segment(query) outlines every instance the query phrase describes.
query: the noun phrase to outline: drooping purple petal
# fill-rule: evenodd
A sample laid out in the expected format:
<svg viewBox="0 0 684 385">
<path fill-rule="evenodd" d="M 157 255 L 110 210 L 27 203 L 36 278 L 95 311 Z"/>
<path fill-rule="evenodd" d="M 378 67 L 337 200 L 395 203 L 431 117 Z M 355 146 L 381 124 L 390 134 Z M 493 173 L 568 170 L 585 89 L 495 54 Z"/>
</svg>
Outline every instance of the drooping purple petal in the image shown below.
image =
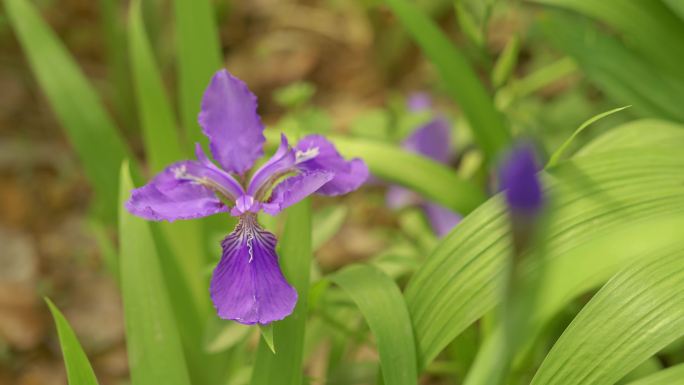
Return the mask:
<svg viewBox="0 0 684 385">
<path fill-rule="evenodd" d="M 462 220 L 462 216 L 434 203 L 424 203 L 424 210 L 434 232 L 440 237 L 442 237 L 448 233 Z"/>
<path fill-rule="evenodd" d="M 221 69 L 213 76 L 209 85 L 205 91 L 198 120 L 204 134 L 209 138 L 211 151 L 214 157 L 225 170 L 241 174 L 248 170 L 259 157 L 263 155 L 263 144 L 265 140 L 263 133 L 264 127 L 257 113 L 257 98 L 240 79 L 233 77 L 227 70 Z"/>
<path fill-rule="evenodd" d="M 281 133 L 281 143 L 275 154 L 255 172 L 250 181 L 247 193 L 260 199 L 263 194 L 268 190 L 269 182 L 273 182 L 291 171 L 295 170 L 294 167 L 296 158 L 295 151 L 291 148 L 285 135 Z"/>
<path fill-rule="evenodd" d="M 419 112 L 427 110 L 431 108 L 432 102 L 431 97 L 427 93 L 423 92 L 415 92 L 410 95 L 407 104 L 409 111 L 415 112 Z"/>
<path fill-rule="evenodd" d="M 543 200 L 541 184 L 538 178 L 537 173 L 540 168 L 536 159 L 534 149 L 530 143 L 523 143 L 514 148 L 508 155 L 500 169 L 500 187 L 504 190 L 507 203 L 512 211 L 533 214 L 541 207 Z"/>
<path fill-rule="evenodd" d="M 275 186 L 267 203 L 262 204 L 263 211 L 274 216 L 284 209 L 300 201 L 310 195 L 316 192 L 323 186 L 334 178 L 334 174 L 330 172 L 322 170 L 317 170 L 306 172 L 287 178 Z"/>
<path fill-rule="evenodd" d="M 284 318 L 291 314 L 296 304 L 297 294 L 294 288 L 285 280 L 278 263 L 278 257 L 275 250 L 277 241 L 274 235 L 258 226 L 255 216 L 244 216 L 235 230 L 222 241 L 223 255 L 215 269 L 211 280 L 210 289 L 211 298 L 219 316 L 224 319 L 229 319 L 245 324 L 267 324 Z"/>
<path fill-rule="evenodd" d="M 172 164 L 156 176 L 147 184 L 132 191 L 130 199 L 126 203 L 126 208 L 133 214 L 149 220 L 166 220 L 171 221 L 179 219 L 188 219 L 202 217 L 229 210 L 208 184 L 200 182 L 205 181 L 220 187 L 220 183 L 213 180 L 220 177 L 212 170 L 195 161 L 183 161 Z"/>
<path fill-rule="evenodd" d="M 402 146 L 409 151 L 423 155 L 443 164 L 449 163 L 453 154 L 449 124 L 444 118 L 438 117 L 418 128 L 405 140 Z"/>
<path fill-rule="evenodd" d="M 310 135 L 303 138 L 296 146 L 297 154 L 297 167 L 307 172 L 323 171 L 330 172 L 334 174 L 333 178 L 320 188 L 317 193 L 330 196 L 345 194 L 354 190 L 361 186 L 367 179 L 369 175 L 369 170 L 365 163 L 361 159 L 355 158 L 349 161 L 346 160 L 338 153 L 333 144 L 320 135 Z"/>
</svg>

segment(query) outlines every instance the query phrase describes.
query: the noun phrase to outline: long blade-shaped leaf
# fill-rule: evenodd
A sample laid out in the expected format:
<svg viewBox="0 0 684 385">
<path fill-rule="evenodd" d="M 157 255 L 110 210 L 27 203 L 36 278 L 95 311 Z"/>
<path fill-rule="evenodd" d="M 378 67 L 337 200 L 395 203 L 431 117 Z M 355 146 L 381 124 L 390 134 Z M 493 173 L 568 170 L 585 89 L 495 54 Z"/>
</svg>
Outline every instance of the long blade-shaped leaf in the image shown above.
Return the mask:
<svg viewBox="0 0 684 385">
<path fill-rule="evenodd" d="M 144 220 L 129 214 L 124 207 L 124 202 L 128 199 L 130 190 L 134 188 L 126 162 L 121 169 L 119 212 L 120 260 L 121 283 L 126 326 L 127 346 L 132 385 L 162 384 L 169 385 L 189 385 L 190 383 L 180 339 L 161 272 L 160 262 L 148 223 Z"/>
<path fill-rule="evenodd" d="M 65 130 L 81 161 L 83 167 L 95 190 L 97 210 L 108 221 L 115 221 L 118 184 L 116 176 L 122 160 L 127 156 L 128 151 L 114 124 L 101 104 L 98 96 L 73 59 L 30 2 L 23 0 L 6 0 L 5 5 L 10 21 L 25 52 L 32 69 L 39 83 L 58 119 Z"/>
<path fill-rule="evenodd" d="M 684 70 L 680 64 L 684 59 L 684 52 L 680 49 L 681 42 L 684 38 L 684 25 L 672 11 L 660 1 L 635 1 L 613 0 L 592 1 L 582 0 L 532 0 L 541 3 L 571 9 L 609 24 L 623 34 L 629 44 L 663 70 L 667 71 L 681 79 L 684 75 Z"/>
<path fill-rule="evenodd" d="M 649 258 L 626 269 L 609 281 L 585 307 L 566 330 L 547 356 L 533 379 L 532 384 L 594 385 L 614 383 L 643 361 L 684 334 L 684 253 L 681 247 L 676 252 L 647 254 Z M 661 223 L 650 230 L 671 231 L 684 227 L 684 217 L 680 217 L 678 221 Z"/>
<path fill-rule="evenodd" d="M 628 383 L 628 385 L 684 385 L 684 364 L 681 364 L 665 369 L 656 373 L 632 382 Z"/>
<path fill-rule="evenodd" d="M 549 200 L 549 211 L 554 214 L 548 225 L 545 253 L 542 262 L 547 272 L 555 264 L 572 263 L 565 258 L 570 250 L 589 241 L 598 234 L 619 227 L 627 221 L 657 217 L 664 212 L 684 211 L 684 187 L 681 183 L 681 170 L 684 165 L 684 155 L 678 149 L 655 147 L 641 148 L 639 157 L 634 157 L 634 150 L 614 150 L 605 153 L 583 156 L 563 163 L 551 170 L 544 179 Z M 503 263 L 510 246 L 506 211 L 501 199 L 497 196 L 473 212 L 437 248 L 411 279 L 405 293 L 414 326 L 420 368 L 430 361 L 454 338 L 465 328 L 492 308 L 498 301 L 498 282 L 502 279 Z M 572 260 L 573 271 L 578 271 L 577 280 L 559 281 L 559 286 L 549 290 L 562 299 L 568 300 L 582 291 L 600 283 L 606 276 L 596 278 L 594 268 L 596 257 L 591 253 L 586 253 Z M 530 273 L 536 269 L 529 265 Z"/>
<path fill-rule="evenodd" d="M 70 385 L 97 385 L 98 383 L 91 365 L 76 336 L 73 330 L 63 315 L 55 305 L 47 298 L 45 300 L 53 316 L 58 333 L 67 373 L 67 378 Z"/>
<path fill-rule="evenodd" d="M 544 324 L 565 305 L 570 298 L 611 277 L 620 266 L 656 253 L 665 254 L 676 248 L 684 249 L 684 240 L 681 236 L 678 226 L 684 224 L 684 212 L 674 215 L 666 214 L 647 221 L 629 222 L 617 227 L 616 231 L 601 234 L 593 239 L 571 250 L 543 268 L 542 277 L 534 284 L 526 285 L 516 298 L 516 303 L 523 304 L 530 298 L 535 298 L 535 307 L 520 315 L 525 319 L 513 319 L 516 326 L 512 344 L 520 359 L 524 357 L 538 333 L 543 329 Z M 503 327 L 500 323 L 497 328 L 485 342 L 479 352 L 476 360 L 468 375 L 465 385 L 489 385 L 488 377 L 496 363 L 501 344 L 504 343 Z M 623 242 L 627 238 L 631 242 Z"/>
<path fill-rule="evenodd" d="M 222 65 L 221 51 L 211 2 L 207 0 L 173 0 L 174 8 L 176 43 L 178 49 L 177 57 L 179 101 L 182 123 L 190 143 L 206 143 L 206 138 L 202 135 L 197 122 L 201 96 L 213 73 L 219 69 Z"/>
<path fill-rule="evenodd" d="M 684 75 L 678 77 L 665 72 L 654 70 L 654 64 L 649 58 L 625 47 L 621 41 L 598 30 L 592 25 L 580 22 L 577 19 L 557 16 L 546 18 L 543 25 L 546 35 L 552 43 L 573 57 L 583 70 L 586 76 L 610 97 L 620 103 L 633 105 L 634 111 L 645 117 L 662 118 L 684 122 L 684 113 L 677 101 L 684 98 Z"/>
<path fill-rule="evenodd" d="M 183 159 L 184 153 L 181 149 L 175 118 L 170 104 L 146 34 L 141 11 L 140 0 L 132 2 L 130 10 L 128 29 L 128 42 L 131 68 L 133 76 L 136 96 L 143 132 L 145 151 L 151 171 L 156 173 L 173 162 Z"/>
<path fill-rule="evenodd" d="M 394 281 L 377 269 L 366 265 L 356 265 L 345 268 L 329 278 L 348 293 L 364 315 L 375 337 L 378 348 L 384 383 L 388 385 L 414 385 L 417 380 L 416 362 L 414 340 L 411 323 L 404 299 Z"/>
<path fill-rule="evenodd" d="M 129 45 L 132 71 L 134 79 L 139 112 L 141 118 L 146 152 L 151 170 L 157 172 L 172 163 L 187 158 L 181 148 L 175 118 L 166 94 L 160 74 L 155 63 L 153 54 L 146 35 L 139 1 L 135 1 L 131 6 L 129 18 Z M 206 285 L 203 279 L 205 265 L 199 221 L 181 221 L 173 223 L 164 222 L 160 225 L 169 242 L 178 261 L 178 265 L 182 267 L 181 273 L 188 284 L 198 309 L 209 310 L 206 292 Z"/>
<path fill-rule="evenodd" d="M 426 55 L 438 70 L 448 89 L 463 111 L 470 124 L 475 139 L 489 159 L 495 159 L 496 155 L 507 146 L 510 140 L 510 133 L 502 115 L 495 107 L 491 96 L 480 82 L 476 74 L 467 61 L 465 57 L 425 14 L 419 8 L 411 2 L 406 0 L 386 0 L 401 22 L 421 47 Z"/>
<path fill-rule="evenodd" d="M 273 384 L 292 385 L 302 385 L 302 367 L 305 325 L 308 307 L 307 303 L 312 253 L 311 244 L 311 209 L 309 200 L 305 200 L 287 210 L 287 215 L 284 233 L 280 241 L 279 255 L 281 267 L 286 278 L 295 288 L 298 294 L 298 301 L 293 314 L 283 320 L 273 323 L 273 339 L 276 353 L 261 339 L 251 381 L 251 385 L 269 385 Z"/>
</svg>

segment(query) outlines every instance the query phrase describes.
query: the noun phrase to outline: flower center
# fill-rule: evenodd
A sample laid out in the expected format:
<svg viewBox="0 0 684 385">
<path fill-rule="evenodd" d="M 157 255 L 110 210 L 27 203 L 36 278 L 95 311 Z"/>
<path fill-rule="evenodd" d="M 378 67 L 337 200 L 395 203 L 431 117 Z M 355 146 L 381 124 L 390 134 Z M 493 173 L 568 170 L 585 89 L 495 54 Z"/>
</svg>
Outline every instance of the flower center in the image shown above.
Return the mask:
<svg viewBox="0 0 684 385">
<path fill-rule="evenodd" d="M 312 159 L 318 156 L 319 154 L 319 148 L 317 147 L 312 147 L 304 151 L 296 151 L 295 158 L 295 164 L 298 164 Z"/>
<path fill-rule="evenodd" d="M 181 165 L 171 170 L 176 180 L 183 181 L 188 181 L 193 184 L 204 186 L 210 189 L 221 196 L 218 197 L 223 199 L 221 200 L 233 201 L 235 198 L 233 194 L 219 183 L 205 176 L 198 176 L 188 173 L 186 165 Z"/>
</svg>

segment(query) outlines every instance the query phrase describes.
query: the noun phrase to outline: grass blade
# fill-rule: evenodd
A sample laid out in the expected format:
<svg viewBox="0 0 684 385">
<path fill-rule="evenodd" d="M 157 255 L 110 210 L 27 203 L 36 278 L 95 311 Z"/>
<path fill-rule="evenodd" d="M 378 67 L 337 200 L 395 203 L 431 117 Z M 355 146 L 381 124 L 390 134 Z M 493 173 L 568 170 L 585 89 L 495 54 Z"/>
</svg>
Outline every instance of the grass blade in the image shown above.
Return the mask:
<svg viewBox="0 0 684 385">
<path fill-rule="evenodd" d="M 566 141 L 552 154 L 548 163 L 546 167 L 548 168 L 552 167 L 557 164 L 563 154 L 572 143 L 575 139 L 582 131 L 595 122 L 608 116 L 623 110 L 631 106 L 624 106 L 622 107 L 616 108 L 599 114 L 589 119 L 580 125 Z"/>
<path fill-rule="evenodd" d="M 146 221 L 129 214 L 124 207 L 124 203 L 128 198 L 133 185 L 126 162 L 121 169 L 121 183 L 119 207 L 120 260 L 121 280 L 130 371 L 133 385 L 163 384 L 168 385 L 189 385 L 190 381 L 187 370 L 180 339 L 161 271 L 160 262 L 149 225 Z"/>
<path fill-rule="evenodd" d="M 53 316 L 58 333 L 67 373 L 67 377 L 69 385 L 97 385 L 98 383 L 91 365 L 76 336 L 73 330 L 63 315 L 50 299 L 44 298 Z"/>
<path fill-rule="evenodd" d="M 458 103 L 470 124 L 474 138 L 489 160 L 494 160 L 499 152 L 506 148 L 510 140 L 510 133 L 502 114 L 495 107 L 491 96 L 479 80 L 476 74 L 464 56 L 427 16 L 414 4 L 406 0 L 386 0 L 388 4 L 400 21 L 420 46 L 428 58 L 436 67 L 452 96 Z"/>
<path fill-rule="evenodd" d="M 109 222 L 116 220 L 116 209 L 118 182 L 113 175 L 117 175 L 122 160 L 128 156 L 128 150 L 115 125 L 101 104 L 98 96 L 73 59 L 48 25 L 44 22 L 31 2 L 23 0 L 8 0 L 4 2 L 11 23 L 39 83 L 59 121 L 64 128 L 79 157 L 86 174 L 94 187 L 96 200 L 96 211 Z"/>
<path fill-rule="evenodd" d="M 204 90 L 214 72 L 222 68 L 222 60 L 220 44 L 212 7 L 212 3 L 208 0 L 173 0 L 175 24 L 176 42 L 178 50 L 177 55 L 179 109 L 180 107 L 182 125 L 185 130 L 186 136 L 191 144 L 197 142 L 206 144 L 207 140 L 201 133 L 197 120 L 201 97 Z"/>
<path fill-rule="evenodd" d="M 329 278 L 348 293 L 364 315 L 375 337 L 378 348 L 384 383 L 388 385 L 416 385 L 417 375 L 414 339 L 411 323 L 404 299 L 395 282 L 379 270 L 367 265 L 353 265 L 333 275 Z"/>
<path fill-rule="evenodd" d="M 251 381 L 251 385 L 269 385 L 273 384 L 286 385 L 302 385 L 302 367 L 305 325 L 308 307 L 308 298 L 310 271 L 312 255 L 311 242 L 311 209 L 309 200 L 307 199 L 288 209 L 284 233 L 280 240 L 279 254 L 281 267 L 286 278 L 295 288 L 298 294 L 298 301 L 293 314 L 283 320 L 273 323 L 273 343 L 276 350 L 275 355 L 264 340 L 260 340 Z"/>
</svg>

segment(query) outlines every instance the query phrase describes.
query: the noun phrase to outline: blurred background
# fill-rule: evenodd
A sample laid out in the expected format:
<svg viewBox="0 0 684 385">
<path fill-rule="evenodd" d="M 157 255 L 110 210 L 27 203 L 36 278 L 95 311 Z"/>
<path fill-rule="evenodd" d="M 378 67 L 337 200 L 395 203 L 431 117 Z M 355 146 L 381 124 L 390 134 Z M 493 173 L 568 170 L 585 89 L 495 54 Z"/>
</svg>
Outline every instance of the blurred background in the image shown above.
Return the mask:
<svg viewBox="0 0 684 385">
<path fill-rule="evenodd" d="M 90 205 L 94 195 L 74 151 L 31 70 L 3 7 L 0 11 L 0 385 L 59 385 L 67 383 L 55 330 L 42 297 L 47 295 L 60 307 L 80 338 L 103 385 L 127 383 L 128 374 L 121 301 L 116 284 L 106 269 L 107 246 L 117 238 L 111 229 L 92 229 Z M 433 113 L 449 117 L 458 154 L 453 167 L 461 167 L 469 153 L 477 158 L 467 126 L 442 79 L 387 6 L 374 0 L 263 0 L 241 1 L 216 0 L 212 3 L 220 35 L 222 62 L 233 74 L 244 80 L 259 98 L 259 110 L 267 126 L 290 125 L 293 119 L 317 130 L 398 141 L 421 120 L 406 118 L 406 98 L 416 92 L 428 92 L 433 100 Z M 581 122 L 601 112 L 632 103 L 636 106 L 592 125 L 578 143 L 585 142 L 607 126 L 636 117 L 661 117 L 682 121 L 681 98 L 683 92 L 681 71 L 676 69 L 661 76 L 649 72 L 649 68 L 667 68 L 677 58 L 659 54 L 668 47 L 648 45 L 626 27 L 641 28 L 653 20 L 597 18 L 579 2 L 549 1 L 580 12 L 562 11 L 532 2 L 483 0 L 427 1 L 418 2 L 467 58 L 517 134 L 534 137 L 543 151 L 552 152 Z M 41 0 L 33 2 L 91 81 L 123 135 L 141 161 L 144 157 L 129 68 L 125 33 L 129 2 L 110 0 Z M 385 208 L 383 184 L 374 183 L 345 198 L 343 218 L 334 235 L 323 241 L 315 256 L 323 270 L 330 271 L 351 262 L 368 259 L 392 244 L 391 232 L 412 232 L 409 218 Z M 176 49 L 171 5 L 165 0 L 143 1 L 143 15 L 152 49 L 173 101 L 178 88 L 174 78 Z M 681 32 L 675 7 L 669 10 L 670 2 L 653 1 L 667 26 Z M 359 351 L 359 357 L 376 354 L 371 351 Z"/>
</svg>

